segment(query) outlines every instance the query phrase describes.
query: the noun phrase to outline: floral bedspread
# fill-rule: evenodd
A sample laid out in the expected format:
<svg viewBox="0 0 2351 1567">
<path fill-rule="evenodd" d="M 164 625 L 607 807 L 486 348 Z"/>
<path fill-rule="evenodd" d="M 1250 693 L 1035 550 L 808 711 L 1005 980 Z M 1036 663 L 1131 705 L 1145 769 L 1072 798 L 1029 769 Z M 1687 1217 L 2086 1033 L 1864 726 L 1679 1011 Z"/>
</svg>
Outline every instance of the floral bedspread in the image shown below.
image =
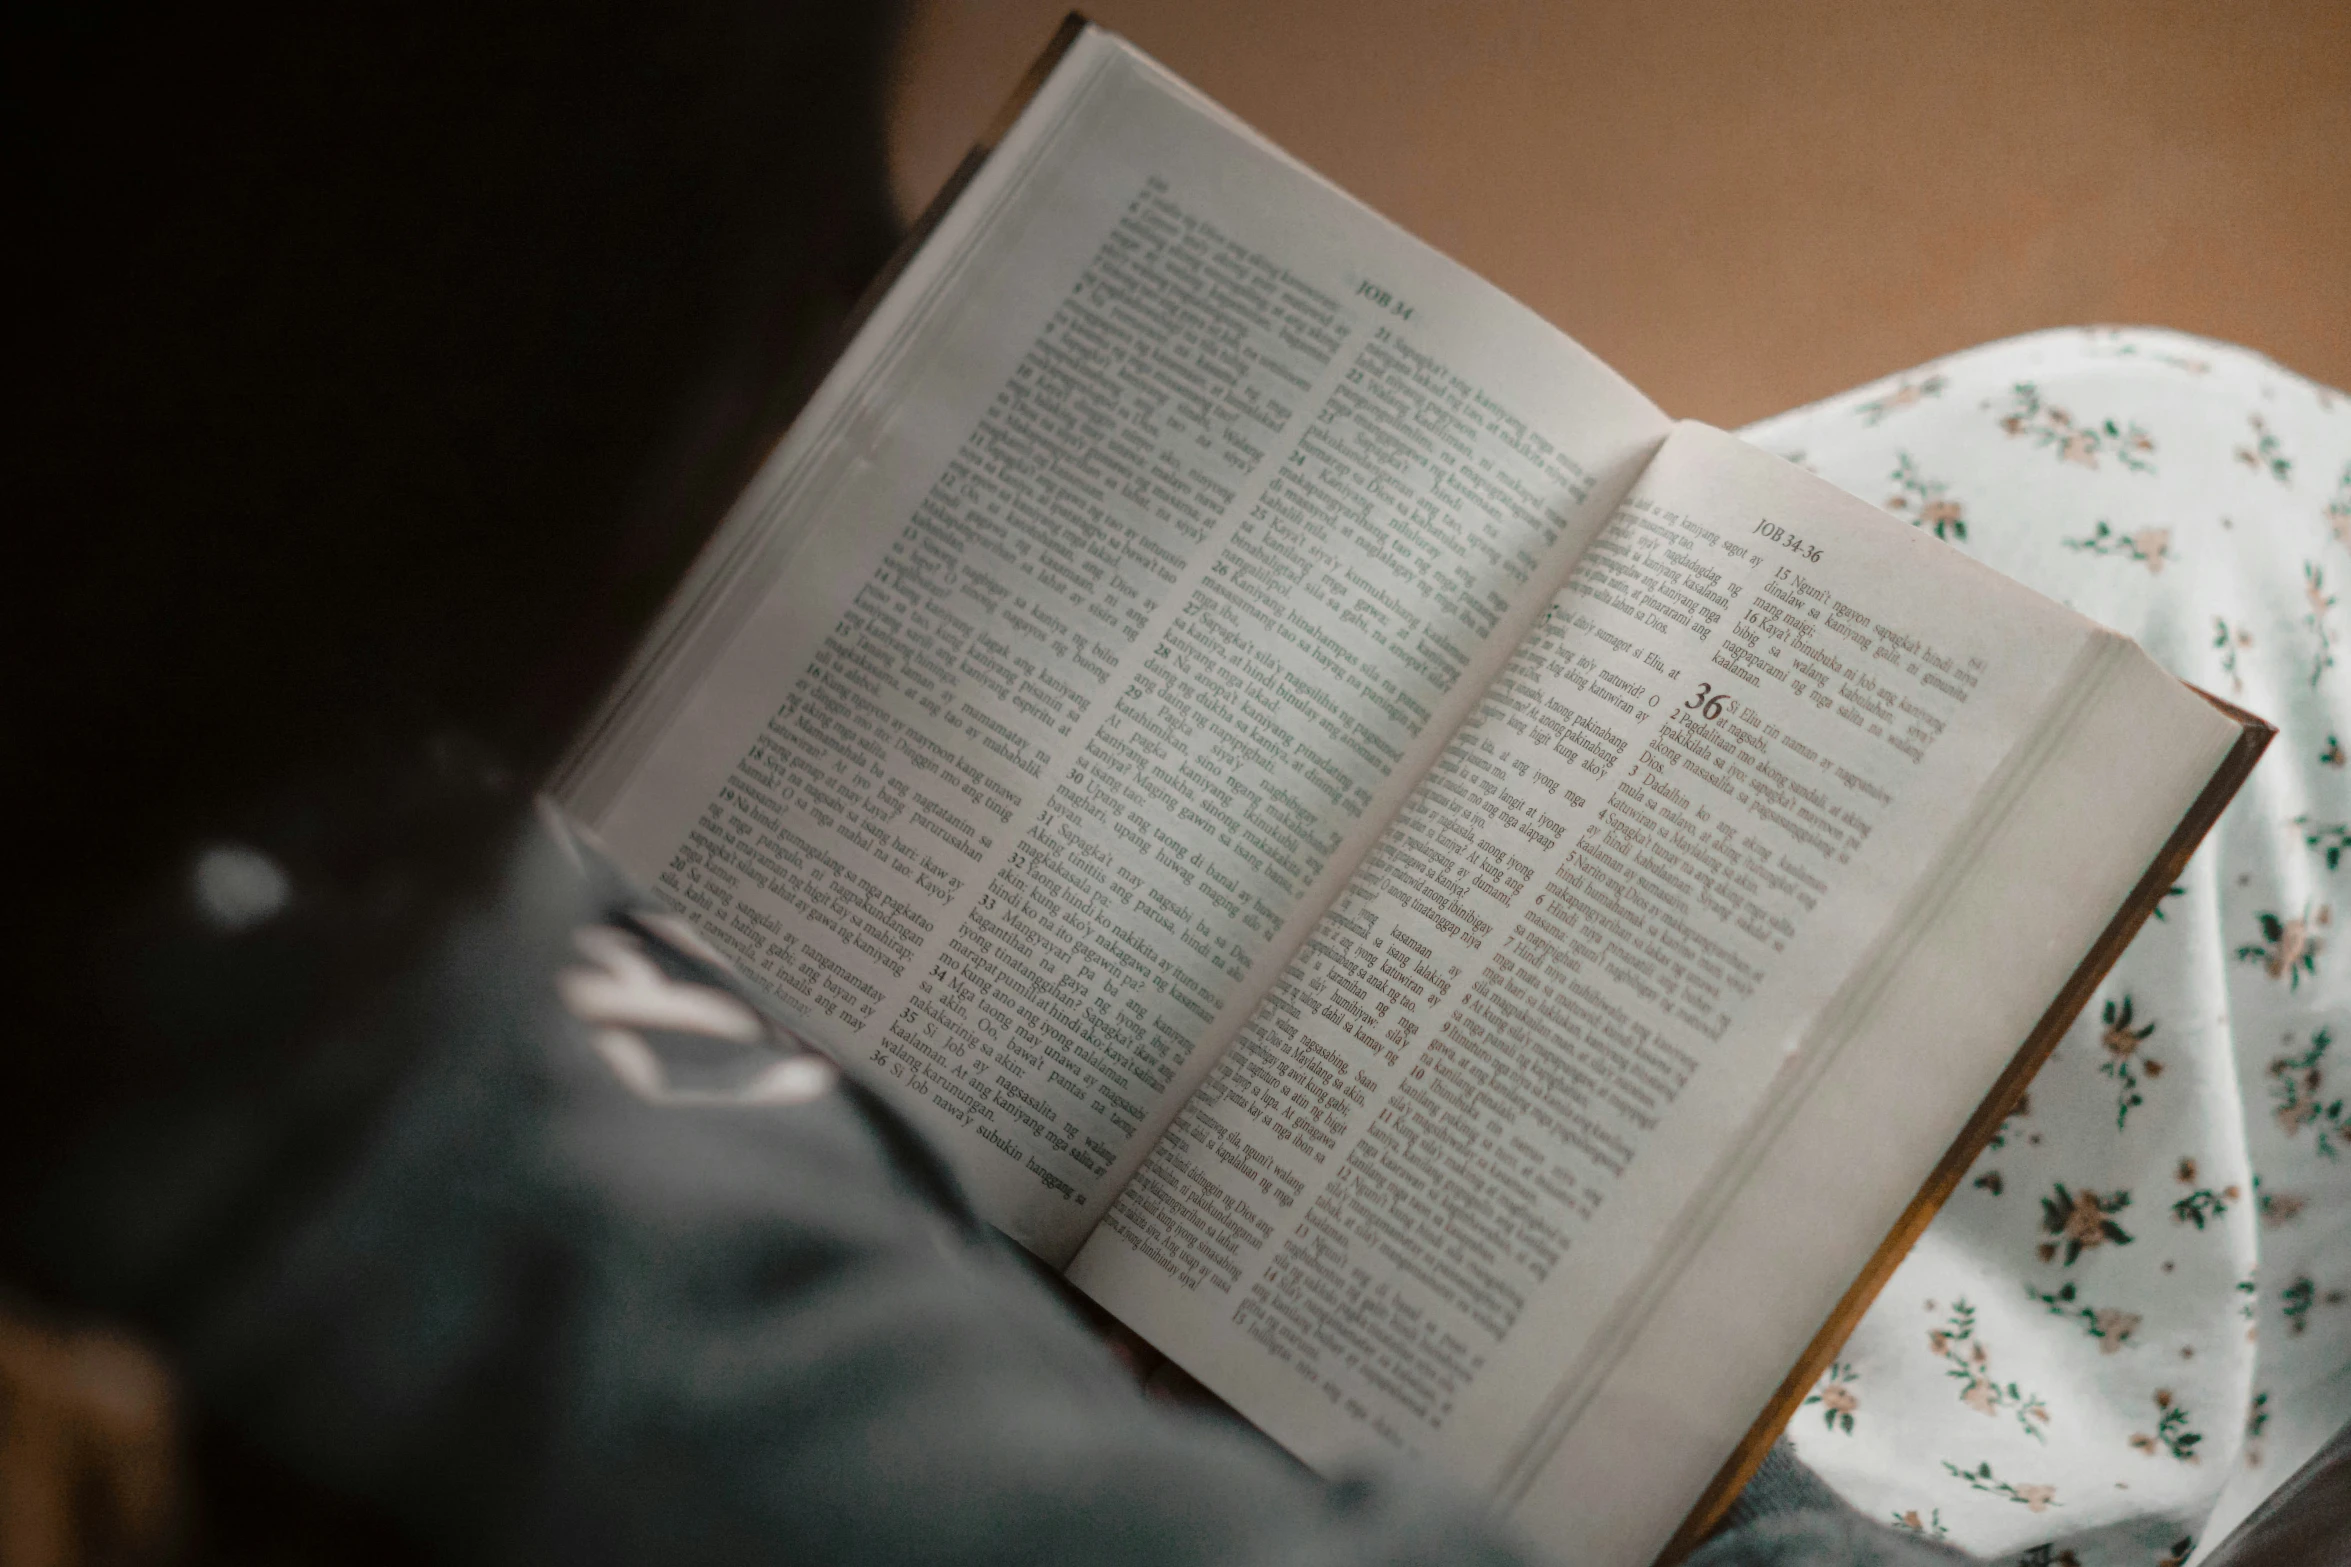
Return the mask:
<svg viewBox="0 0 2351 1567">
<path fill-rule="evenodd" d="M 2174 673 L 2270 718 L 2281 733 L 2234 805 L 1799 1413 L 1790 1431 L 1802 1459 L 1866 1513 L 1979 1554 L 2039 1567 L 2178 1564 L 2220 1535 L 2351 1416 L 2351 930 L 2351 467 L 2351 400 L 2248 351 L 2164 331 L 2100 329 L 2045 332 L 1978 348 L 1752 427 L 1744 434 L 2015 578 L 2135 637 Z"/>
</svg>

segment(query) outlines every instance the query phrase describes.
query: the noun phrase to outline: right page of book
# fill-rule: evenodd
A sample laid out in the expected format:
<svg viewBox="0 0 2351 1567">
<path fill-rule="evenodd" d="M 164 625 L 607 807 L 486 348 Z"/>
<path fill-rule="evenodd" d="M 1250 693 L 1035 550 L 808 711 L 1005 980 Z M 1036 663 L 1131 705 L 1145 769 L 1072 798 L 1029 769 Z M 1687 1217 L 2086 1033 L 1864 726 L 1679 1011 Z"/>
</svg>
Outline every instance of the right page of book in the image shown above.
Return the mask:
<svg viewBox="0 0 2351 1567">
<path fill-rule="evenodd" d="M 1072 1279 L 1300 1455 L 1324 1465 L 1366 1445 L 1425 1455 L 1584 1537 L 1579 1497 L 1622 1518 L 1624 1561 L 1663 1542 L 2211 774 L 2236 731 L 2123 642 L 1797 469 L 1700 425 L 1678 427 L 1519 653 L 1076 1260 Z M 2031 962 L 1967 926 L 1984 994 L 1956 1054 L 1931 1036 L 1870 1037 L 1954 910 L 1953 880 L 2019 815 L 2091 690 L 2112 698 L 2085 721 L 2178 727 L 2135 798 L 2082 801 L 2104 823 L 2103 868 L 2063 886 L 2058 934 L 2015 921 Z M 1877 1117 L 1843 1155 L 1887 1189 L 1850 1201 L 1801 1185 L 1764 1195 L 1823 1241 L 1830 1277 L 1708 1277 L 1727 1205 L 1762 1182 L 1826 1179 L 1772 1164 L 1792 1114 L 1842 1097 L 1846 1113 Z M 1563 1446 L 1602 1405 L 1627 1437 L 1639 1420 L 1599 1395 L 1679 1285 L 1711 1293 L 1690 1321 L 1770 1324 L 1737 1340 L 1747 1384 L 1693 1353 L 1743 1413 L 1659 1363 L 1646 1395 L 1675 1418 L 1596 1493 L 1557 1472 Z M 1918 1085 L 1903 1105 L 1849 1102 L 1866 1063 L 1890 1063 Z"/>
</svg>

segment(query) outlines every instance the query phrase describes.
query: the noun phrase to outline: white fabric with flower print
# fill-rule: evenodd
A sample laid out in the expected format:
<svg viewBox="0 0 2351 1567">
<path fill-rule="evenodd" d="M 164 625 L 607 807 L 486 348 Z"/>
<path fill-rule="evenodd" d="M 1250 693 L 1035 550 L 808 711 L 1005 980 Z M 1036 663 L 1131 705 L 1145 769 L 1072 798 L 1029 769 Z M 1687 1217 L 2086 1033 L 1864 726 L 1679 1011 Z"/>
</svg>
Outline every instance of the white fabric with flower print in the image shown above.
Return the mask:
<svg viewBox="0 0 2351 1567">
<path fill-rule="evenodd" d="M 1972 350 L 1748 429 L 1749 436 L 2019 580 L 2135 637 L 2176 674 L 2268 717 L 2281 732 L 2245 790 L 1851 1340 L 1790 1428 L 1802 1459 L 1868 1514 L 1999 1560 L 2090 1567 L 2175 1565 L 2212 1542 L 2351 1415 L 2351 1095 L 2351 956 L 2333 930 L 2340 888 L 2351 887 L 2351 667 L 2337 667 L 2351 628 L 2351 401 L 2247 351 L 2164 331 L 2100 329 L 2041 333 Z"/>
</svg>

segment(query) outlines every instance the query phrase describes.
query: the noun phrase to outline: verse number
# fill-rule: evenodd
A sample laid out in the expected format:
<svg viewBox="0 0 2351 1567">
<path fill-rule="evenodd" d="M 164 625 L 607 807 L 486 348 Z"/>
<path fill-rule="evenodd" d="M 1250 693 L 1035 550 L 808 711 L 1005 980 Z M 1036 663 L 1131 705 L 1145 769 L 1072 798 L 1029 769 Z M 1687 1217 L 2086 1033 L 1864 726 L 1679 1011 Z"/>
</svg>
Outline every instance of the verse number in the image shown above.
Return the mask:
<svg viewBox="0 0 2351 1567">
<path fill-rule="evenodd" d="M 1722 717 L 1725 712 L 1733 710 L 1733 705 L 1725 695 L 1712 692 L 1710 684 L 1702 682 L 1691 699 L 1683 704 L 1683 709 L 1696 712 L 1704 719 L 1713 720 Z"/>
</svg>

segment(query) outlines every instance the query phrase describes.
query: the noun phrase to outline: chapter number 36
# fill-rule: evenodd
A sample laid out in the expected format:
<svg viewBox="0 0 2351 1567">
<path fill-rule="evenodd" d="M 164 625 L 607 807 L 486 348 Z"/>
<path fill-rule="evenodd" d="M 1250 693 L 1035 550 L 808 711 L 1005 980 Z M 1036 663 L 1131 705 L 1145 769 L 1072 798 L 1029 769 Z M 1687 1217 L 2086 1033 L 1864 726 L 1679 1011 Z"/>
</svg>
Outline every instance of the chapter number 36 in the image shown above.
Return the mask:
<svg viewBox="0 0 2351 1567">
<path fill-rule="evenodd" d="M 1694 711 L 1707 721 L 1721 718 L 1726 711 L 1734 711 L 1734 706 L 1726 695 L 1711 692 L 1710 684 L 1702 682 L 1693 697 L 1682 705 L 1684 710 Z"/>
</svg>

